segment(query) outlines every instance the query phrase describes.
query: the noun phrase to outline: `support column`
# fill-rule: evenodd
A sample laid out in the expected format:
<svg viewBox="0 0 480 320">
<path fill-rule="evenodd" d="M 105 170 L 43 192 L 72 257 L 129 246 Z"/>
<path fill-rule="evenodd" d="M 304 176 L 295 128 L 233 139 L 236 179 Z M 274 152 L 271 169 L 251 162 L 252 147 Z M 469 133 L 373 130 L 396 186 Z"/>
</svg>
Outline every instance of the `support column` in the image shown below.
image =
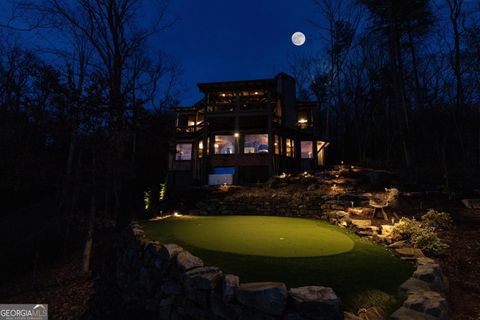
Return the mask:
<svg viewBox="0 0 480 320">
<path fill-rule="evenodd" d="M 240 145 L 239 141 L 240 137 L 234 137 L 235 143 L 235 173 L 233 179 L 233 184 L 238 184 L 239 182 L 239 151 Z M 240 102 L 240 97 L 239 93 L 236 94 L 235 115 L 235 123 L 234 136 L 236 132 L 240 134 L 239 129 L 239 124 Z"/>
<path fill-rule="evenodd" d="M 268 114 L 267 118 L 268 124 L 267 123 L 268 131 L 268 148 L 271 159 L 271 161 L 269 161 L 269 177 L 273 176 L 274 172 L 274 165 L 275 157 L 274 136 L 272 130 L 272 117 L 273 109 L 271 101 L 271 94 L 269 91 L 268 104 Z"/>
<path fill-rule="evenodd" d="M 209 94 L 205 93 L 204 104 L 203 109 L 204 107 L 204 114 L 203 131 L 202 135 L 203 147 L 203 155 L 201 161 L 201 184 L 208 185 L 208 178 L 207 165 L 210 158 L 211 153 L 210 147 L 207 142 L 207 139 L 210 134 L 209 129 L 208 114 L 207 110 L 208 104 L 208 95 Z"/>
</svg>

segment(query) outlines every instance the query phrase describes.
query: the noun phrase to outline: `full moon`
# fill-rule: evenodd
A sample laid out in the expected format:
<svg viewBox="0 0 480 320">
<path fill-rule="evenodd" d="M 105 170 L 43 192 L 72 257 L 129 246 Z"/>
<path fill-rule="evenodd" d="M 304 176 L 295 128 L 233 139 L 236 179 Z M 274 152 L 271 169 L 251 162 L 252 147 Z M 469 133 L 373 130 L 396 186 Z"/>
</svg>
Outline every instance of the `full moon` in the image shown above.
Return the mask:
<svg viewBox="0 0 480 320">
<path fill-rule="evenodd" d="M 306 39 L 305 35 L 301 32 L 296 32 L 292 35 L 291 39 L 293 44 L 297 46 L 300 46 L 304 44 Z"/>
</svg>

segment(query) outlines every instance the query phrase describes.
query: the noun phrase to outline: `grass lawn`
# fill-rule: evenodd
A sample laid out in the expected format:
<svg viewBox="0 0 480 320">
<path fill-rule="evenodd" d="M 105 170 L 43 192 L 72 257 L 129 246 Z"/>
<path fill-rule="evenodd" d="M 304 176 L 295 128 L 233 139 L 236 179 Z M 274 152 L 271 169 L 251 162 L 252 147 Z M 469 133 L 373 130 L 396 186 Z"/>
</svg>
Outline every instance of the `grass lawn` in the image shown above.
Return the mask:
<svg viewBox="0 0 480 320">
<path fill-rule="evenodd" d="M 163 243 L 177 243 L 203 259 L 206 264 L 220 267 L 226 273 L 232 273 L 240 276 L 241 282 L 262 281 L 278 281 L 285 282 L 289 288 L 308 285 L 319 285 L 332 287 L 342 300 L 347 309 L 353 310 L 374 305 L 383 307 L 389 312 L 401 304 L 401 299 L 397 294 L 398 286 L 413 274 L 413 265 L 397 258 L 389 250 L 357 236 L 346 230 L 318 220 L 295 218 L 263 216 L 180 216 L 161 220 L 144 222 L 143 227 L 148 237 Z"/>
</svg>

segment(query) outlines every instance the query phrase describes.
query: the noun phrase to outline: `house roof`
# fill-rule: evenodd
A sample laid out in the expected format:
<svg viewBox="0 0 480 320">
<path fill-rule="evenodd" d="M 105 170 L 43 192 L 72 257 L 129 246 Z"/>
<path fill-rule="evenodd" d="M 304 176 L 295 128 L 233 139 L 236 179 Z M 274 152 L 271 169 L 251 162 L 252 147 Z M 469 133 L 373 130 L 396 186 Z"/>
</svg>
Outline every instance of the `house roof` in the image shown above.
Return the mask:
<svg viewBox="0 0 480 320">
<path fill-rule="evenodd" d="M 208 91 L 219 89 L 236 88 L 234 89 L 255 88 L 274 86 L 276 83 L 276 79 L 259 79 L 257 80 L 249 80 L 231 81 L 219 82 L 201 83 L 197 84 L 198 88 L 203 92 Z"/>
<path fill-rule="evenodd" d="M 295 79 L 288 74 L 281 72 L 272 78 L 266 79 L 243 80 L 229 81 L 216 82 L 202 83 L 198 83 L 197 85 L 200 90 L 204 92 L 207 91 L 219 89 L 235 88 L 235 89 L 258 88 L 271 86 L 275 86 L 278 78 L 285 77 L 289 78 L 293 80 Z"/>
<path fill-rule="evenodd" d="M 205 99 L 201 99 L 193 105 L 191 106 L 179 106 L 175 107 L 175 110 L 178 111 L 194 111 L 202 108 L 204 103 Z"/>
</svg>

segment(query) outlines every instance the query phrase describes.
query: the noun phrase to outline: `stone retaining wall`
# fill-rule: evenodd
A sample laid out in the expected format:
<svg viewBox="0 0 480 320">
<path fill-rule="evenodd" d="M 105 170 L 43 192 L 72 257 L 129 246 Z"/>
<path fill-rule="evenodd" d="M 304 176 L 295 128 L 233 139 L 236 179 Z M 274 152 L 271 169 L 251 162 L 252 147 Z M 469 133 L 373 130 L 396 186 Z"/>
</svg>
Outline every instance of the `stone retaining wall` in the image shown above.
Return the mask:
<svg viewBox="0 0 480 320">
<path fill-rule="evenodd" d="M 335 320 L 344 319 L 340 300 L 330 287 L 312 286 L 288 289 L 284 283 L 276 282 L 241 283 L 239 277 L 231 274 L 224 274 L 219 268 L 212 266 L 205 266 L 202 260 L 175 244 L 160 245 L 146 238 L 144 232 L 138 224 L 132 224 L 129 228 L 122 247 L 117 269 L 117 277 L 124 301 L 130 306 L 145 308 L 155 319 L 249 319 L 304 319 Z"/>
<path fill-rule="evenodd" d="M 334 210 L 347 210 L 347 208 L 352 207 L 352 201 L 331 199 L 329 196 L 322 196 L 306 192 L 305 193 L 281 194 L 273 194 L 268 196 L 255 194 L 243 195 L 236 194 L 228 196 L 223 199 L 212 198 L 201 201 L 196 204 L 196 209 L 189 210 L 189 214 L 196 215 L 230 215 L 234 214 L 247 215 L 297 216 L 300 217 L 317 217 L 325 216 L 327 211 Z M 368 200 L 358 201 L 354 202 L 356 207 L 368 207 Z"/>
</svg>

